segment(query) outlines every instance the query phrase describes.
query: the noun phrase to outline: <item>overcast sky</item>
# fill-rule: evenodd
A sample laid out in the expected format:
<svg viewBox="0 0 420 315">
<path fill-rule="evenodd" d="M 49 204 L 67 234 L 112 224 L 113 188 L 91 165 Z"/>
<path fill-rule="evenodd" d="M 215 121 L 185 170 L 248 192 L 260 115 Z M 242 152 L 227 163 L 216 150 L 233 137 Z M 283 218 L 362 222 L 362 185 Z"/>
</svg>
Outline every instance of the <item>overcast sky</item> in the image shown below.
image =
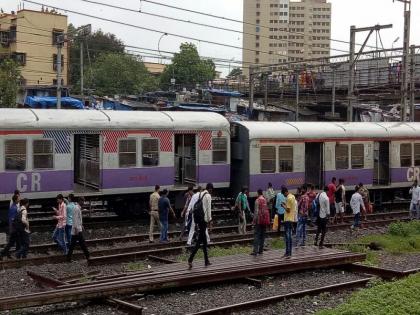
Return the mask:
<svg viewBox="0 0 420 315">
<path fill-rule="evenodd" d="M 383 43 L 386 48 L 390 48 L 396 37 L 400 38 L 394 47 L 402 46 L 403 30 L 403 3 L 388 0 L 329 0 L 332 4 L 332 39 L 336 39 L 348 41 L 350 24 L 359 27 L 371 26 L 375 24 L 393 24 L 393 28 L 381 31 Z M 61 8 L 128 23 L 157 30 L 235 46 L 242 46 L 242 37 L 240 33 L 229 32 L 150 16 L 136 12 L 129 12 L 88 3 L 81 0 L 33 0 L 48 6 Z M 90 23 L 94 29 L 100 28 L 105 31 L 114 33 L 127 45 L 154 49 L 158 49 L 158 42 L 161 34 L 109 22 L 64 11 L 69 16 L 69 22 L 77 26 Z M 91 0 L 97 2 L 116 5 L 136 10 L 179 18 L 241 31 L 242 24 L 222 20 L 167 8 L 138 0 Z M 242 21 L 243 0 L 154 0 L 154 1 L 231 18 Z M 199 52 L 202 56 L 228 59 L 241 60 L 241 50 L 196 41 L 192 41 L 199 47 Z M 411 44 L 420 44 L 420 29 L 419 25 L 420 9 L 419 1 L 413 1 L 412 11 Z M 179 44 L 188 40 L 171 36 L 164 36 L 161 41 L 160 50 L 165 51 L 178 51 Z M 17 9 L 20 1 L 12 0 L 0 0 L 0 7 L 6 12 Z M 332 41 L 330 46 L 334 49 L 348 50 L 348 44 L 343 44 Z M 25 2 L 25 8 L 39 10 L 41 6 Z M 357 42 L 362 43 L 366 36 L 362 33 L 357 35 Z M 369 44 L 375 47 L 376 37 L 372 36 Z M 343 53 L 332 50 L 332 55 Z M 145 59 L 149 61 L 158 61 L 155 59 Z M 219 66 L 219 70 L 228 71 Z"/>
</svg>

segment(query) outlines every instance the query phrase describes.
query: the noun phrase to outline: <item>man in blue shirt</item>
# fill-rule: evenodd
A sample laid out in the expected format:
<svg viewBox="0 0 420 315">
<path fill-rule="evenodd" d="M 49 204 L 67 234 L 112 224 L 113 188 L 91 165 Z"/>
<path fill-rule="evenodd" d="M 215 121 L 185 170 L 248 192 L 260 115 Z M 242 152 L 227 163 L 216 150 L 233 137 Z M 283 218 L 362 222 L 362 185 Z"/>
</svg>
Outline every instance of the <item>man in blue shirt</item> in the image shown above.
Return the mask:
<svg viewBox="0 0 420 315">
<path fill-rule="evenodd" d="M 0 259 L 1 261 L 4 256 L 6 256 L 11 259 L 11 256 L 9 252 L 11 247 L 16 246 L 16 250 L 20 250 L 20 245 L 18 241 L 18 235 L 13 225 L 13 222 L 18 212 L 19 202 L 20 200 L 19 195 L 15 194 L 16 195 L 13 195 L 11 204 L 9 208 L 8 214 L 9 230 L 9 239 L 7 244 L 1 252 L 0 255 Z"/>
<path fill-rule="evenodd" d="M 71 235 L 73 220 L 73 213 L 76 205 L 75 202 L 75 198 L 73 194 L 69 194 L 67 203 L 66 208 L 66 213 L 67 217 L 65 229 L 65 234 L 67 245 L 67 247 L 69 247 L 71 243 L 71 239 L 72 233 Z"/>
<path fill-rule="evenodd" d="M 170 204 L 170 202 L 168 198 L 168 190 L 164 189 L 158 202 L 159 215 L 159 219 L 161 224 L 161 227 L 160 242 L 167 242 L 169 241 L 168 236 L 168 222 L 169 210 L 174 218 L 175 214 Z"/>
<path fill-rule="evenodd" d="M 277 194 L 275 207 L 277 211 L 278 219 L 278 232 L 280 233 L 281 226 L 281 222 L 284 222 L 285 205 L 286 201 L 286 197 L 280 192 Z M 282 189 L 285 187 L 283 186 L 280 188 Z"/>
</svg>

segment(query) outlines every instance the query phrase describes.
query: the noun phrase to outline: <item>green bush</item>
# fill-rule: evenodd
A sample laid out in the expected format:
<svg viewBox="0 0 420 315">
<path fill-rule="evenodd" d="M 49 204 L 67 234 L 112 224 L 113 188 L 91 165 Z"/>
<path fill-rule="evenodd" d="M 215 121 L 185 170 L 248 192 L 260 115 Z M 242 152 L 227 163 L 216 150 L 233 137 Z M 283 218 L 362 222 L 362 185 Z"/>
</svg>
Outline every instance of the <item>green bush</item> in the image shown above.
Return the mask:
<svg viewBox="0 0 420 315">
<path fill-rule="evenodd" d="M 411 235 L 415 235 L 420 234 L 420 222 L 418 221 L 412 221 L 407 223 L 401 222 L 399 222 L 401 221 L 390 224 L 388 230 L 389 234 L 397 236 L 407 237 Z"/>
</svg>

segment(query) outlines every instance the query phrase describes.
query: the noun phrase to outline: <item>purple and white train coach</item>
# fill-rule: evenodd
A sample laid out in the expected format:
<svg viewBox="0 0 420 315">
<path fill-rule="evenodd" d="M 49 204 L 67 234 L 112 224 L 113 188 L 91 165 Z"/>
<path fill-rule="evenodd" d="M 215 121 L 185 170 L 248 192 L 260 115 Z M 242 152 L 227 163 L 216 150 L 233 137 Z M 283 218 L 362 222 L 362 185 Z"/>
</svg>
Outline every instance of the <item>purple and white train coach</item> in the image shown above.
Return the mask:
<svg viewBox="0 0 420 315">
<path fill-rule="evenodd" d="M 230 123 L 221 115 L 213 113 L 183 112 L 139 112 L 54 110 L 0 109 L 0 202 L 7 203 L 15 189 L 20 190 L 25 197 L 38 200 L 52 198 L 58 193 L 67 194 L 72 192 L 79 195 L 94 196 L 105 199 L 117 208 L 123 208 L 128 211 L 135 207 L 146 209 L 146 205 L 138 199 L 134 202 L 129 198 L 118 198 L 124 195 L 138 198 L 153 191 L 154 185 L 158 184 L 171 190 L 183 190 L 188 184 L 203 184 L 213 182 L 216 188 L 227 188 L 230 184 Z M 127 204 L 116 204 L 122 202 Z"/>
<path fill-rule="evenodd" d="M 237 192 L 242 184 L 249 186 L 251 195 L 255 195 L 258 188 L 265 189 L 270 181 L 277 190 L 283 185 L 295 189 L 305 183 L 311 183 L 319 188 L 328 183 L 332 177 L 343 178 L 351 188 L 361 182 L 373 189 L 382 190 L 409 187 L 414 179 L 418 179 L 420 171 L 420 123 L 364 123 L 310 122 L 235 122 L 232 127 L 232 186 Z"/>
</svg>

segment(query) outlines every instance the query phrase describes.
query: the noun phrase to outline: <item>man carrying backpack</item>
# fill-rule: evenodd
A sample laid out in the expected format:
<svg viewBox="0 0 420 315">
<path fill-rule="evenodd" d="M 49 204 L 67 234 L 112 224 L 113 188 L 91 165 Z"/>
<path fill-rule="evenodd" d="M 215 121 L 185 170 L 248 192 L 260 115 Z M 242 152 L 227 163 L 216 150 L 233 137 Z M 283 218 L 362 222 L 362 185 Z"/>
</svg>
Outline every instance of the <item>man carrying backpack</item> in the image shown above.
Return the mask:
<svg viewBox="0 0 420 315">
<path fill-rule="evenodd" d="M 188 261 L 189 270 L 193 267 L 192 263 L 194 258 L 202 243 L 203 249 L 205 266 L 209 266 L 211 264 L 208 258 L 207 244 L 206 231 L 208 224 L 211 229 L 212 216 L 211 215 L 211 201 L 212 199 L 211 194 L 213 190 L 213 184 L 208 183 L 205 190 L 199 194 L 199 198 L 195 204 L 193 210 L 193 216 L 195 224 L 198 225 L 199 230 L 198 233 L 198 239 L 195 246 L 192 251 Z"/>
<path fill-rule="evenodd" d="M 16 253 L 16 258 L 21 259 L 26 259 L 29 248 L 30 242 L 30 234 L 29 225 L 28 214 L 27 210 L 29 206 L 29 202 L 27 198 L 20 200 L 20 208 L 17 215 L 15 219 L 15 227 L 13 227 L 17 230 L 20 249 Z"/>
<path fill-rule="evenodd" d="M 266 227 L 270 225 L 270 211 L 269 211 L 266 198 L 263 196 L 263 192 L 260 188 L 258 191 L 258 197 L 255 202 L 255 206 L 253 219 L 254 231 L 254 237 L 253 252 L 250 254 L 255 256 L 259 254 L 259 255 L 263 255 L 264 243 L 265 239 Z"/>
<path fill-rule="evenodd" d="M 186 212 L 186 216 L 190 217 L 191 219 L 188 238 L 187 243 L 188 247 L 192 245 L 192 241 L 196 230 L 196 226 L 193 215 L 193 210 L 196 203 L 199 199 L 200 195 L 202 191 L 202 187 L 198 185 L 196 193 L 193 195 L 189 204 Z M 210 239 L 208 231 L 208 229 L 206 229 L 206 233 L 207 243 L 210 243 Z"/>
</svg>

